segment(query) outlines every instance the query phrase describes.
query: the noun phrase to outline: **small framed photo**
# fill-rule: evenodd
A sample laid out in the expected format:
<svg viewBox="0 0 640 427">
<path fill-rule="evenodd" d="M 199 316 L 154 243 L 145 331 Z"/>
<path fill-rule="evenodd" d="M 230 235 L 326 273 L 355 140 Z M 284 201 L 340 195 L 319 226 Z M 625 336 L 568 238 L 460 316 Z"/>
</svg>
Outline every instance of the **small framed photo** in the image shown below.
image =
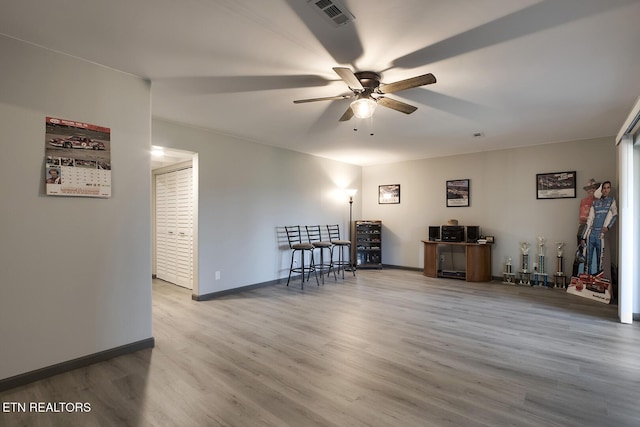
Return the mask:
<svg viewBox="0 0 640 427">
<path fill-rule="evenodd" d="M 542 199 L 576 198 L 576 171 L 568 171 L 566 172 L 559 172 L 536 174 L 536 184 L 537 188 L 536 199 Z"/>
<path fill-rule="evenodd" d="M 460 180 L 450 180 L 446 181 L 446 207 L 466 207 L 470 206 L 470 179 L 462 179 Z"/>
<path fill-rule="evenodd" d="M 485 236 L 485 239 L 487 243 L 494 243 L 494 236 Z"/>
<path fill-rule="evenodd" d="M 379 204 L 400 204 L 400 184 L 393 184 L 391 185 L 379 185 Z"/>
</svg>

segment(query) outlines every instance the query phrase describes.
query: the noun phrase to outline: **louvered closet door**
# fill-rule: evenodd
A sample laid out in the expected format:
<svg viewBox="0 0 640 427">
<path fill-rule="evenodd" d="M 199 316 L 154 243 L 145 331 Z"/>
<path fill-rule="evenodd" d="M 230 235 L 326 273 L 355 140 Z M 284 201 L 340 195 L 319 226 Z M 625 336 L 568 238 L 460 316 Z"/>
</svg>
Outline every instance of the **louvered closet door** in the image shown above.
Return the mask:
<svg viewBox="0 0 640 427">
<path fill-rule="evenodd" d="M 168 256 L 169 248 L 167 208 L 168 191 L 167 184 L 167 174 L 156 175 L 156 264 L 156 276 L 164 280 L 168 280 Z"/>
<path fill-rule="evenodd" d="M 193 202 L 192 169 L 188 168 L 159 175 L 156 175 L 156 274 L 159 278 L 193 290 Z"/>
<path fill-rule="evenodd" d="M 192 169 L 184 169 L 176 172 L 176 250 L 175 254 L 176 260 L 176 283 L 189 289 L 193 289 L 193 200 Z"/>
</svg>

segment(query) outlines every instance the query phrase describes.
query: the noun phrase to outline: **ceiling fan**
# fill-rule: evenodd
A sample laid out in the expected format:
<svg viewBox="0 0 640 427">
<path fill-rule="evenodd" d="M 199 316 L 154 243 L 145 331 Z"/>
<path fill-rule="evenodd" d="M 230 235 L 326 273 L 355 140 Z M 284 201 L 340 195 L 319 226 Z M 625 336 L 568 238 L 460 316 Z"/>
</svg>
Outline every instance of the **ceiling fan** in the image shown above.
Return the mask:
<svg viewBox="0 0 640 427">
<path fill-rule="evenodd" d="M 297 100 L 292 102 L 297 103 L 338 100 L 356 98 L 338 121 L 349 121 L 354 115 L 359 118 L 370 118 L 378 104 L 409 115 L 418 109 L 414 106 L 382 95 L 421 86 L 436 83 L 436 77 L 430 73 L 387 84 L 380 83 L 381 74 L 369 71 L 353 72 L 350 68 L 334 67 L 333 69 L 354 94 Z"/>
</svg>

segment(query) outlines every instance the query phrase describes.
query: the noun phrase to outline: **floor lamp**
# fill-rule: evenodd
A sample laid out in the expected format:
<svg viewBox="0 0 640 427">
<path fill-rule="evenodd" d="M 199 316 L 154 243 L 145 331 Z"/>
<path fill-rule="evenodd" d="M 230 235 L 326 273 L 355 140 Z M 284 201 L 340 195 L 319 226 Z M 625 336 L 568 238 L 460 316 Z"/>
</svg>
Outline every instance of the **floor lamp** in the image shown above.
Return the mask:
<svg viewBox="0 0 640 427">
<path fill-rule="evenodd" d="M 353 197 L 357 193 L 357 189 L 346 189 L 345 192 L 349 197 L 349 235 L 347 240 L 352 241 L 352 213 Z M 349 271 L 354 271 L 355 267 L 354 267 L 352 259 L 352 255 L 353 251 L 351 245 L 349 248 Z M 355 242 L 350 242 L 352 246 Z"/>
</svg>

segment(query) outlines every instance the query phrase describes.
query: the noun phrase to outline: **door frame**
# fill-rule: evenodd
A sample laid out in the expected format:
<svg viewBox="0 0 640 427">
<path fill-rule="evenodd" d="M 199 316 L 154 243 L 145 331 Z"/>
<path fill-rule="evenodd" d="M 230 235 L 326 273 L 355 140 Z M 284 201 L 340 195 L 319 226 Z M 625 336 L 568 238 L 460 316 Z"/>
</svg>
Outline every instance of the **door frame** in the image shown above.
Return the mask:
<svg viewBox="0 0 640 427">
<path fill-rule="evenodd" d="M 193 241 L 193 251 L 192 255 L 193 259 L 193 282 L 192 297 L 199 295 L 199 275 L 198 252 L 198 201 L 199 197 L 198 184 L 198 157 L 197 153 L 185 152 L 185 155 L 192 158 L 185 161 L 181 161 L 157 168 L 152 169 L 152 216 L 152 234 L 152 277 L 156 278 L 157 265 L 156 246 L 156 219 L 155 215 L 156 209 L 156 175 L 172 172 L 187 168 L 192 168 L 193 208 L 193 233 L 192 237 Z"/>
</svg>

